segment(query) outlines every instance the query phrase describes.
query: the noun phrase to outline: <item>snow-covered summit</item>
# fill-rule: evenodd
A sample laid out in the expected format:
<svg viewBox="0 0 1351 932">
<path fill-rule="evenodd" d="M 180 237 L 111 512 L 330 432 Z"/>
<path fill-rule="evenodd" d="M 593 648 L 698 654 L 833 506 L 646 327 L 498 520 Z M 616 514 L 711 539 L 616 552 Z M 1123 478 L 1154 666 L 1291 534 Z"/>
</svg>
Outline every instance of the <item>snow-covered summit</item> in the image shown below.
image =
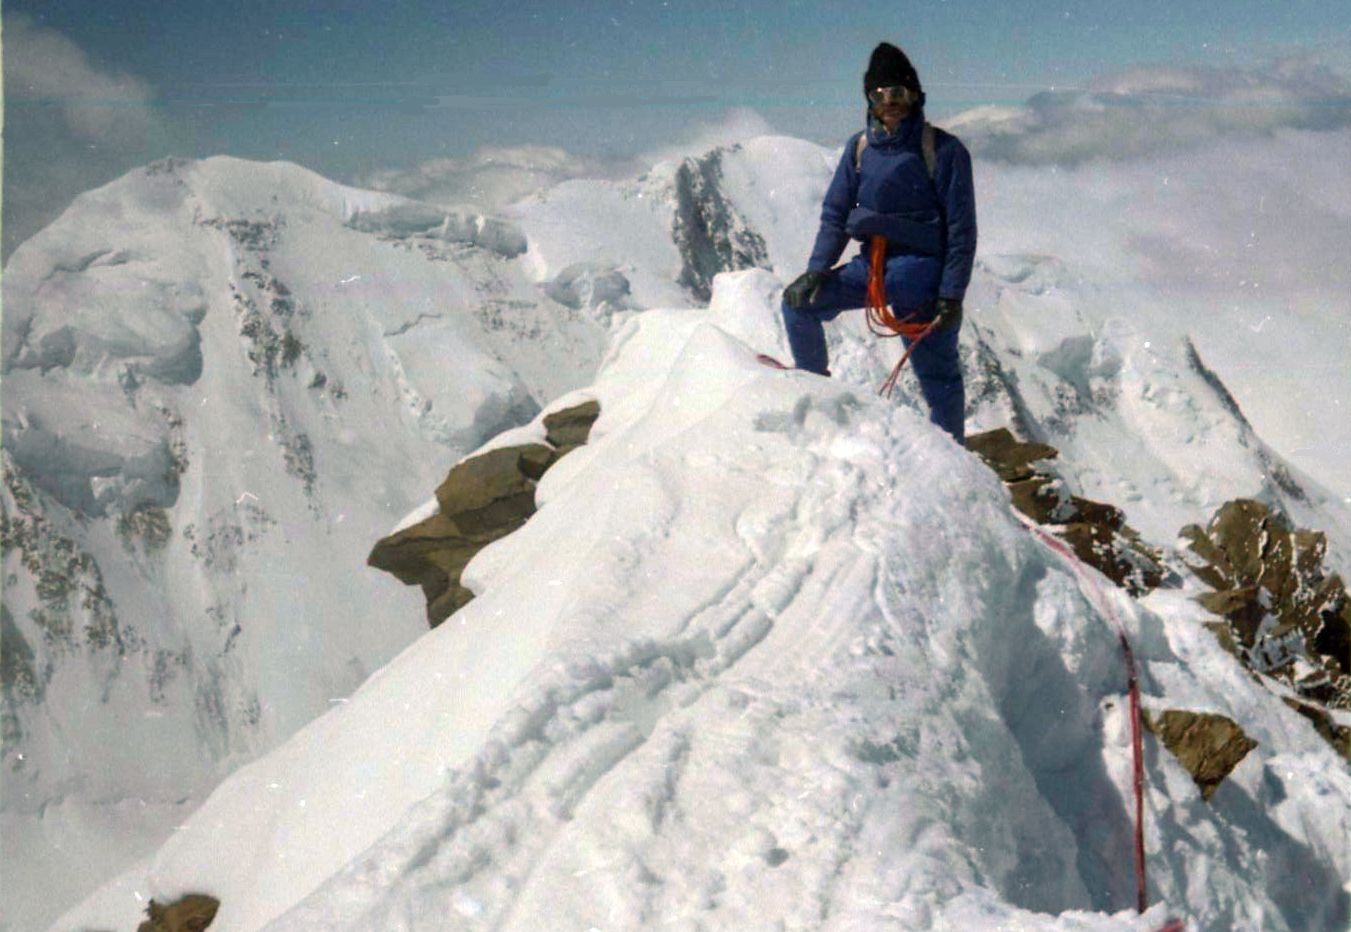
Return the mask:
<svg viewBox="0 0 1351 932">
<path fill-rule="evenodd" d="M 617 366 L 629 341 L 713 360 L 697 377 L 660 354 L 643 362 L 652 381 L 608 396 L 609 423 L 679 433 L 688 422 L 647 420 L 655 385 L 740 380 L 736 352 L 654 322 L 697 312 L 657 312 L 644 332 L 642 308 L 708 305 L 713 322 L 756 348 L 781 348 L 775 304 L 811 248 L 820 200 L 840 151 L 767 136 L 661 164 L 630 182 L 570 181 L 521 202 L 497 220 L 334 184 L 294 166 L 227 159 L 160 163 L 80 198 L 63 219 L 17 251 L 5 271 L 4 395 L 5 517 L 5 797 L 6 916 L 44 916 L 159 845 L 218 781 L 341 700 L 425 630 L 419 595 L 361 567 L 367 552 L 468 450 L 592 379 L 608 341 Z M 1336 415 L 1351 389 L 1339 349 L 1345 345 L 1347 206 L 1338 173 L 1351 133 L 1284 133 L 1273 138 L 1120 164 L 1053 171 L 978 162 L 982 243 L 962 337 L 971 431 L 1006 424 L 1062 450 L 1061 473 L 1075 493 L 1121 505 L 1130 523 L 1158 546 L 1232 497 L 1255 497 L 1329 536 L 1329 564 L 1351 571 L 1350 423 Z M 871 340 L 848 314 L 830 327 L 833 372 L 861 403 L 895 362 L 894 346 Z M 641 564 L 642 539 L 630 564 L 651 575 L 642 603 L 657 611 L 701 564 Z M 394 821 L 365 820 L 337 850 L 354 855 Z M 907 425 L 924 409 L 906 378 L 895 398 Z M 541 489 L 546 498 L 589 458 L 575 453 Z M 438 789 L 425 769 L 409 782 L 411 795 Z M 909 450 L 908 427 L 874 440 Z M 672 501 L 718 493 L 671 484 Z M 845 412 L 841 431 L 874 417 Z M 767 406 L 769 421 L 798 416 Z"/>
<path fill-rule="evenodd" d="M 1150 611 L 1115 592 L 1096 591 L 1012 517 L 1004 489 L 977 461 L 917 415 L 839 381 L 761 367 L 754 350 L 783 351 L 770 302 L 754 300 L 761 273 L 741 274 L 709 311 L 650 311 L 626 323 L 591 390 L 602 406 L 589 443 L 544 474 L 537 513 L 521 530 L 481 552 L 464 574 L 477 599 L 395 659 L 345 703 L 227 781 L 158 854 L 64 918 L 56 928 L 131 924 L 146 900 L 208 890 L 222 901 L 218 922 L 233 929 L 640 928 L 666 922 L 695 927 L 1150 929 L 1175 913 L 1202 927 L 1320 928 L 1346 920 L 1351 774 L 1305 721 L 1253 682 L 1196 622 L 1197 608 L 1164 594 Z M 1166 751 L 1148 757 L 1147 842 L 1154 909 L 1136 919 L 1130 849 L 1130 759 L 1122 658 L 1108 608 L 1127 626 L 1143 669 L 1146 706 L 1212 710 L 1235 719 L 1259 744 L 1209 802 Z"/>
<path fill-rule="evenodd" d="M 714 148 L 697 156 L 663 160 L 637 178 L 625 181 L 571 180 L 520 201 L 505 212 L 528 232 L 530 246 L 526 260 L 535 266 L 537 278 L 552 278 L 564 269 L 582 264 L 621 270 L 631 282 L 636 303 L 643 307 L 684 306 L 692 297 L 707 302 L 714 274 L 732 269 L 760 267 L 790 281 L 809 253 L 824 192 L 837 156 L 816 145 L 790 137 L 764 136 Z"/>
</svg>

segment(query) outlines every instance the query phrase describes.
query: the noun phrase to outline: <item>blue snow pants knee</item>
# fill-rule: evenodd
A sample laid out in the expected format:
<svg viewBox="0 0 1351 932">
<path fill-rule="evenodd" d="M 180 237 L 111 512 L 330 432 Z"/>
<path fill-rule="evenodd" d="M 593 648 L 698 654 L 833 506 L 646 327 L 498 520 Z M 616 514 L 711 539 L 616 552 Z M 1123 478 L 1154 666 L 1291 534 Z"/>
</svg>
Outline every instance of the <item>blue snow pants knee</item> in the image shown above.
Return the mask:
<svg viewBox="0 0 1351 932">
<path fill-rule="evenodd" d="M 795 365 L 799 368 L 824 375 L 828 374 L 828 360 L 823 323 L 833 319 L 846 310 L 863 308 L 866 303 L 868 264 L 865 256 L 859 255 L 845 265 L 830 272 L 813 302 L 806 307 L 792 308 L 783 303 L 782 312 Z M 932 332 L 915 347 L 910 360 L 930 412 L 930 420 L 955 438 L 959 444 L 964 442 L 964 385 L 957 352 L 959 327 Z M 906 261 L 910 257 L 900 256 L 888 260 L 885 284 L 888 301 L 894 309 L 931 308 L 938 283 L 936 274 L 925 274 L 931 264 Z"/>
</svg>

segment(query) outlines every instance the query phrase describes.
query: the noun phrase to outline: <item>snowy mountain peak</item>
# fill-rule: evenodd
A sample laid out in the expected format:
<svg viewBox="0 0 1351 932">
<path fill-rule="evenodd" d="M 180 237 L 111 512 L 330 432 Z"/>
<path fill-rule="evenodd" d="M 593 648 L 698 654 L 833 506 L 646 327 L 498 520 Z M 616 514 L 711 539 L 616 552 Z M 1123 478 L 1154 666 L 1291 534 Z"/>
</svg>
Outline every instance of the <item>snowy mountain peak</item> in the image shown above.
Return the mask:
<svg viewBox="0 0 1351 932">
<path fill-rule="evenodd" d="M 783 919 L 829 915 L 842 924 L 1130 926 L 1131 881 L 1116 871 L 1125 772 L 1120 657 L 1080 579 L 1013 522 L 998 481 L 930 428 L 909 373 L 889 407 L 871 397 L 897 356 L 849 314 L 829 325 L 832 381 L 760 368 L 752 350 L 788 358 L 777 308 L 783 283 L 802 271 L 838 150 L 767 136 L 623 181 L 570 180 L 489 218 L 333 184 L 293 166 L 224 159 L 158 164 L 81 198 L 58 222 L 15 252 L 4 277 L 3 699 L 6 920 L 41 925 L 100 878 L 150 860 L 80 912 L 91 923 L 134 924 L 135 897 L 219 892 L 225 924 L 393 925 L 431 915 L 526 928 L 545 912 L 599 925 L 661 915 L 736 927 L 762 920 L 754 904 L 783 903 Z M 962 334 L 970 432 L 1005 425 L 1062 451 L 1057 475 L 1067 496 L 1112 503 L 1168 561 L 1178 529 L 1246 497 L 1326 534 L 1328 572 L 1351 571 L 1351 513 L 1344 450 L 1343 300 L 1345 236 L 1335 154 L 1351 137 L 1278 137 L 1175 159 L 1052 171 L 978 164 L 983 240 Z M 1257 743 L 1204 803 L 1186 772 L 1161 753 L 1150 761 L 1150 856 L 1157 896 L 1203 925 L 1293 925 L 1344 908 L 1345 771 L 1309 721 L 1255 685 L 1203 626 L 1216 620 L 1184 587 L 1111 602 L 1137 638 L 1151 708 L 1219 716 Z M 422 596 L 363 565 L 374 541 L 431 513 L 417 508 L 453 464 L 556 405 L 602 401 L 592 440 L 545 473 L 525 527 L 478 553 L 460 579 L 478 597 L 427 635 Z M 1271 153 L 1305 167 L 1297 178 L 1270 171 Z M 1274 864 L 1315 879 L 1312 886 L 1283 885 Z M 1266 211 L 1259 188 L 1304 213 Z M 239 826 L 223 848 L 214 818 Z"/>
<path fill-rule="evenodd" d="M 602 408 L 591 441 L 543 475 L 539 510 L 522 528 L 479 553 L 463 576 L 478 597 L 280 749 L 229 779 L 156 856 L 57 925 L 130 923 L 142 898 L 210 889 L 232 929 L 419 928 L 452 921 L 464 927 L 644 927 L 665 918 L 734 929 L 769 920 L 804 926 L 1155 928 L 1174 911 L 1203 926 L 1336 924 L 1347 916 L 1345 836 L 1351 775 L 1297 714 L 1265 694 L 1212 640 L 1184 599 L 1162 593 L 1152 609 L 1092 586 L 1013 517 L 999 479 L 920 416 L 837 381 L 762 367 L 748 343 L 769 308 L 723 299 L 719 311 L 650 311 L 627 321 L 591 390 Z M 1154 909 L 1136 921 L 1130 854 L 1130 745 L 1119 638 L 1103 597 L 1131 635 L 1149 709 L 1206 709 L 1235 721 L 1258 743 L 1208 801 L 1173 756 L 1148 756 L 1147 842 Z"/>
<path fill-rule="evenodd" d="M 20 864 L 14 889 L 72 897 L 89 871 L 111 873 L 160 839 L 223 776 L 325 710 L 418 634 L 417 597 L 363 567 L 370 544 L 419 501 L 444 468 L 502 429 L 529 420 L 544 402 L 585 382 L 599 359 L 605 333 L 596 310 L 552 301 L 522 266 L 523 235 L 507 221 L 426 208 L 401 197 L 343 187 L 295 165 L 215 158 L 159 162 L 82 196 L 56 222 L 14 252 L 4 274 L 5 650 L 24 685 L 4 690 L 6 842 Z M 87 848 L 97 852 L 86 871 L 68 860 Z M 145 759 L 162 759 L 152 780 L 145 776 Z"/>
</svg>

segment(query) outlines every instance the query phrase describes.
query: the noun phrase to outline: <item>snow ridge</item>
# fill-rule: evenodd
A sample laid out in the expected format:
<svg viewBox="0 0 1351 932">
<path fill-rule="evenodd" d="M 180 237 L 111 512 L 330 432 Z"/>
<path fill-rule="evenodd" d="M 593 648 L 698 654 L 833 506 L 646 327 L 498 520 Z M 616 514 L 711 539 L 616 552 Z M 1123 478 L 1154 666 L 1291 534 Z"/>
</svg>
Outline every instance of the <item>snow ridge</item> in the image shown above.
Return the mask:
<svg viewBox="0 0 1351 932">
<path fill-rule="evenodd" d="M 1118 639 L 1067 566 L 1016 522 L 999 481 L 916 415 L 807 374 L 770 372 L 708 312 L 651 312 L 629 321 L 593 390 L 603 409 L 590 443 L 551 468 L 540 485 L 541 510 L 518 532 L 481 551 L 464 576 L 479 597 L 370 680 L 342 710 L 318 721 L 207 802 L 148 869 L 122 886 L 164 895 L 208 885 L 222 898 L 221 920 L 236 929 L 425 928 L 453 919 L 460 928 L 639 927 L 665 922 L 738 929 L 770 921 L 808 927 L 1150 929 L 1177 911 L 1201 927 L 1297 928 L 1346 920 L 1346 858 L 1336 824 L 1314 827 L 1310 806 L 1351 812 L 1351 780 L 1325 744 L 1193 629 L 1111 593 L 1140 659 L 1146 704 L 1213 708 L 1236 717 L 1262 744 L 1208 803 L 1166 752 L 1148 756 L 1148 844 L 1155 908 L 1135 918 L 1128 804 L 1130 757 Z M 379 808 L 395 818 L 368 824 L 356 841 L 350 776 L 392 749 Z M 233 842 L 247 858 L 203 858 L 219 824 L 250 825 L 232 813 L 263 804 L 270 815 Z M 372 749 L 368 736 L 399 720 L 398 737 Z M 304 864 L 284 856 L 304 825 Z M 72 913 L 59 928 L 121 913 Z M 281 784 L 264 798 L 244 789 L 271 779 Z M 455 687 L 425 688 L 431 670 Z M 429 780 L 428 754 L 448 770 Z"/>
</svg>

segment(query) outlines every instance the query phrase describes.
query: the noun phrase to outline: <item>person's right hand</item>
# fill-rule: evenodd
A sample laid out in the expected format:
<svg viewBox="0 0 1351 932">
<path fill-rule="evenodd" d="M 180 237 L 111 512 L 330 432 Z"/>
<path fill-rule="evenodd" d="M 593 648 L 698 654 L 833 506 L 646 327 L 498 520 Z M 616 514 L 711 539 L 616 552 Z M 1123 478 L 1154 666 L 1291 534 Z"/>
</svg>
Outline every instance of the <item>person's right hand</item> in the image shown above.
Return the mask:
<svg viewBox="0 0 1351 932">
<path fill-rule="evenodd" d="M 827 277 L 825 273 L 817 271 L 808 271 L 801 275 L 785 288 L 783 296 L 786 304 L 790 307 L 796 309 L 805 307 L 813 303 L 817 297 Z"/>
</svg>

